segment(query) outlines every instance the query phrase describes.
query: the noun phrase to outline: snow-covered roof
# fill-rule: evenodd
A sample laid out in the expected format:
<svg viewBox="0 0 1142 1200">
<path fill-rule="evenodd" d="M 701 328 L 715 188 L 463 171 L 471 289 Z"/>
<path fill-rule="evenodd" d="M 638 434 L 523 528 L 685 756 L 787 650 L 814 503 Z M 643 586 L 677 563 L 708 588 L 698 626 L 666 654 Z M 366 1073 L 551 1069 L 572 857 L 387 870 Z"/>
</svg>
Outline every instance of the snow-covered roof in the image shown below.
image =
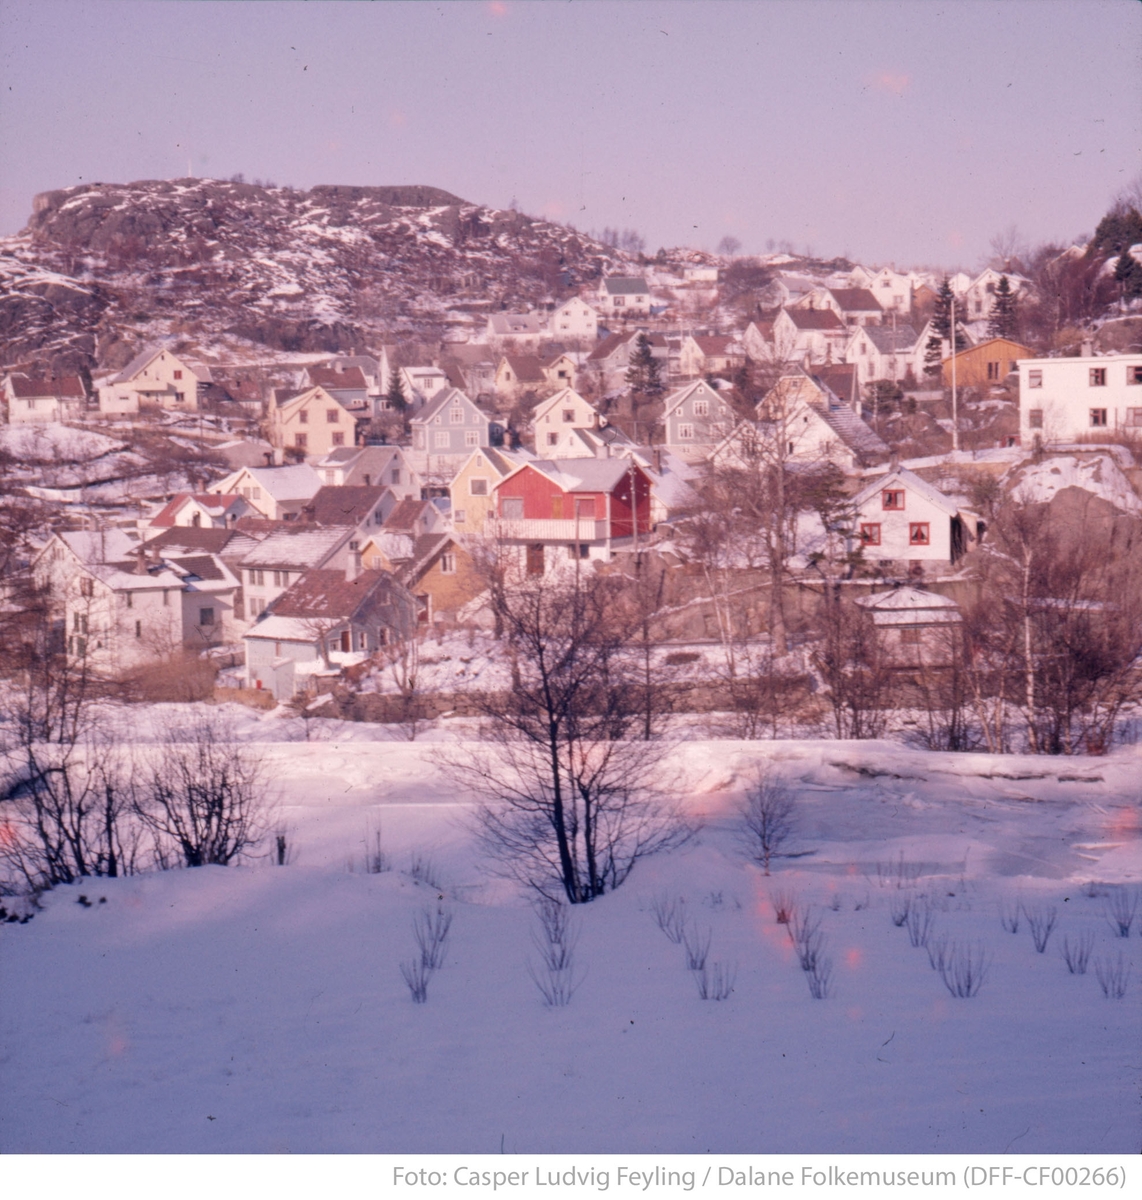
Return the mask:
<svg viewBox="0 0 1142 1200">
<path fill-rule="evenodd" d="M 242 558 L 242 566 L 306 569 L 320 566 L 353 534 L 353 526 L 316 526 L 300 524 L 293 527 L 272 532 Z"/>
<path fill-rule="evenodd" d="M 136 537 L 122 529 L 112 528 L 98 531 L 70 531 L 57 534 L 58 538 L 67 545 L 81 562 L 88 564 L 115 562 L 132 554 L 139 544 Z"/>
<path fill-rule="evenodd" d="M 272 499 L 279 502 L 311 499 L 323 485 L 323 480 L 308 463 L 275 467 L 244 467 L 208 489 L 213 492 L 226 490 L 235 484 L 243 472 Z"/>
<path fill-rule="evenodd" d="M 962 619 L 958 606 L 954 600 L 940 594 L 922 591 L 904 585 L 887 592 L 858 598 L 855 603 L 870 613 L 875 625 L 884 627 L 893 626 L 942 625 L 959 623 Z"/>
<path fill-rule="evenodd" d="M 902 467 L 898 467 L 879 479 L 872 481 L 853 498 L 853 506 L 859 508 L 882 490 L 895 483 L 921 496 L 950 516 L 956 516 L 959 507 L 945 494 L 908 469 Z"/>
</svg>

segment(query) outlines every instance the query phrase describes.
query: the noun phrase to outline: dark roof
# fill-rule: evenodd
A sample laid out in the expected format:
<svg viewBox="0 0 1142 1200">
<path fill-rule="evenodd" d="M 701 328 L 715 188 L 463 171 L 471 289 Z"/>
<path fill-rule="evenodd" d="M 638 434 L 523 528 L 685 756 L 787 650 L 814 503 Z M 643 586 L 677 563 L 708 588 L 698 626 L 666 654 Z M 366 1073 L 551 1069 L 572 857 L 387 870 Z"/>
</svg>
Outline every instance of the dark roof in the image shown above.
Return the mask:
<svg viewBox="0 0 1142 1200">
<path fill-rule="evenodd" d="M 439 533 L 422 535 L 416 538 L 413 544 L 413 553 L 411 558 L 402 564 L 396 574 L 399 581 L 406 586 L 413 586 L 431 565 L 437 556 L 453 543 L 453 537 L 448 534 Z"/>
<path fill-rule="evenodd" d="M 865 327 L 866 334 L 881 353 L 891 353 L 911 350 L 916 344 L 919 334 L 910 324 L 898 324 L 895 329 L 890 325 L 869 326 Z"/>
<path fill-rule="evenodd" d="M 179 493 L 150 521 L 151 527 L 173 526 L 176 513 L 187 502 L 193 500 L 206 509 L 226 511 L 242 498 L 236 493 L 226 494 L 204 493 Z"/>
<path fill-rule="evenodd" d="M 146 541 L 145 546 L 168 550 L 176 548 L 201 550 L 213 554 L 220 553 L 236 538 L 247 540 L 236 528 L 196 527 L 173 527 Z"/>
<path fill-rule="evenodd" d="M 812 374 L 816 378 L 833 392 L 842 401 L 850 403 L 859 397 L 857 372 L 855 364 L 829 364 L 814 368 Z"/>
<path fill-rule="evenodd" d="M 323 486 L 304 507 L 301 514 L 302 521 L 320 525 L 355 525 L 366 518 L 384 494 L 385 488 L 377 485 L 367 486 Z"/>
<path fill-rule="evenodd" d="M 604 283 L 607 292 L 611 294 L 649 294 L 649 289 L 644 278 L 634 277 L 613 276 L 605 278 Z"/>
<path fill-rule="evenodd" d="M 831 406 L 825 409 L 818 410 L 821 416 L 847 446 L 859 454 L 875 456 L 888 454 L 891 450 L 883 441 L 847 404 L 840 407 Z"/>
<path fill-rule="evenodd" d="M 729 354 L 733 340 L 732 336 L 725 335 L 713 335 L 709 336 L 693 335 L 693 339 L 705 356 L 721 356 Z"/>
<path fill-rule="evenodd" d="M 628 335 L 616 333 L 609 335 L 597 343 L 588 356 L 588 361 L 597 361 L 608 358 L 627 342 Z"/>
<path fill-rule="evenodd" d="M 83 399 L 86 394 L 83 384 L 79 377 L 74 375 L 48 378 L 30 378 L 26 375 L 13 373 L 8 378 L 14 396 L 18 398 L 34 398 L 51 397 L 59 399 Z"/>
<path fill-rule="evenodd" d="M 844 311 L 857 312 L 869 311 L 879 313 L 883 311 L 882 307 L 876 299 L 875 295 L 869 290 L 860 288 L 849 288 L 845 289 L 831 288 L 830 292 Z"/>
<path fill-rule="evenodd" d="M 222 580 L 226 577 L 216 559 L 210 555 L 201 556 L 171 557 L 169 560 L 191 574 L 203 580 Z"/>
<path fill-rule="evenodd" d="M 363 602 L 379 587 L 387 586 L 390 580 L 388 573 L 377 570 L 363 570 L 352 580 L 347 579 L 344 571 L 325 569 L 309 569 L 269 607 L 272 615 L 305 619 L 347 619 L 355 613 Z"/>
<path fill-rule="evenodd" d="M 543 371 L 543 365 L 537 356 L 505 356 L 505 360 L 514 373 L 517 382 L 524 383 L 543 383 L 547 381 Z"/>
<path fill-rule="evenodd" d="M 363 390 L 367 388 L 367 383 L 360 368 L 355 366 L 342 370 L 321 366 L 309 367 L 307 373 L 312 386 L 321 386 L 329 390 L 344 389 Z"/>
<path fill-rule="evenodd" d="M 808 330 L 844 330 L 846 326 L 832 309 L 817 310 L 807 309 L 788 309 L 784 310 L 798 328 Z"/>
<path fill-rule="evenodd" d="M 384 523 L 384 528 L 394 531 L 410 532 L 414 529 L 416 521 L 423 516 L 425 509 L 430 506 L 428 501 L 411 499 L 407 498 L 399 501 L 390 513 Z M 486 453 L 485 449 L 481 447 L 481 453 Z"/>
</svg>

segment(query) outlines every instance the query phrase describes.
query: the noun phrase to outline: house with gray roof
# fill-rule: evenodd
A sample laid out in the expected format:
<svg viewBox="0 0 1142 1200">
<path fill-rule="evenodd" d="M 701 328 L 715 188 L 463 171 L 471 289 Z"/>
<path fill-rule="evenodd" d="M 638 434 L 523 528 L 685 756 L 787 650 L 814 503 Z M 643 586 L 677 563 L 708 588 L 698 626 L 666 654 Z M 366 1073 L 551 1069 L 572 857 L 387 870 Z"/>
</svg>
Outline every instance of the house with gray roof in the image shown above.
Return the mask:
<svg viewBox="0 0 1142 1200">
<path fill-rule="evenodd" d="M 705 380 L 699 380 L 676 389 L 667 396 L 664 403 L 663 422 L 665 429 L 664 444 L 677 454 L 689 460 L 703 457 L 729 434 L 737 421 L 729 399 Z"/>
<path fill-rule="evenodd" d="M 465 393 L 456 388 L 446 388 L 434 396 L 411 421 L 413 450 L 423 452 L 435 458 L 454 457 L 461 461 L 477 448 L 497 444 L 502 438 L 502 427 L 493 423 L 488 415 L 479 409 Z"/>
<path fill-rule="evenodd" d="M 635 315 L 647 315 L 650 310 L 651 300 L 649 287 L 644 277 L 621 276 L 615 275 L 605 277 L 601 280 L 597 296 L 597 308 L 601 318 L 622 318 Z"/>
<path fill-rule="evenodd" d="M 145 349 L 100 389 L 100 409 L 106 413 L 120 413 L 158 408 L 180 411 L 198 411 L 201 394 L 214 381 L 210 369 L 162 347 Z"/>
</svg>

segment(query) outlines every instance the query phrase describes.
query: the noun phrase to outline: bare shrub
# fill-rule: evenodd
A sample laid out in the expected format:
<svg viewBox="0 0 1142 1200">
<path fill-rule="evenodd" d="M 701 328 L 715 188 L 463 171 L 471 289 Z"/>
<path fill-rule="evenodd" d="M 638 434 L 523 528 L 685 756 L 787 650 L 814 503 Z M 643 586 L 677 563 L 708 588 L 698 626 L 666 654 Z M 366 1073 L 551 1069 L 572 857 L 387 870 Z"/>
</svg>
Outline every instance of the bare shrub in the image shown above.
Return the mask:
<svg viewBox="0 0 1142 1200">
<path fill-rule="evenodd" d="M 542 970 L 537 970 L 529 958 L 527 965 L 529 974 L 542 996 L 546 1007 L 562 1007 L 568 1005 L 581 980 L 574 977 L 573 967 L 570 963 L 564 968 L 555 969 L 545 965 Z"/>
<path fill-rule="evenodd" d="M 364 841 L 365 846 L 364 865 L 367 874 L 381 874 L 392 870 L 392 863 L 382 844 L 382 832 L 379 826 L 367 830 Z"/>
<path fill-rule="evenodd" d="M 990 956 L 982 944 L 951 943 L 939 972 L 951 996 L 958 998 L 971 998 L 977 995 L 982 987 L 990 968 Z"/>
<path fill-rule="evenodd" d="M 1000 920 L 1003 929 L 1012 934 L 1017 934 L 1020 928 L 1022 912 L 1022 905 L 1018 902 L 1012 905 L 1001 902 L 1000 907 Z"/>
<path fill-rule="evenodd" d="M 923 870 L 923 863 L 906 861 L 902 851 L 899 857 L 895 862 L 885 864 L 878 862 L 875 867 L 878 886 L 900 889 L 911 888 L 919 878 Z"/>
<path fill-rule="evenodd" d="M 1037 952 L 1041 954 L 1045 952 L 1050 936 L 1057 922 L 1057 908 L 1053 906 L 1045 908 L 1036 907 L 1030 910 L 1024 905 L 1024 913 L 1031 931 L 1033 943 Z"/>
<path fill-rule="evenodd" d="M 795 910 L 797 905 L 797 896 L 794 891 L 787 889 L 775 889 L 770 892 L 770 901 L 773 908 L 776 924 L 788 925 L 792 914 Z"/>
<path fill-rule="evenodd" d="M 431 857 L 421 852 L 413 852 L 410 858 L 410 865 L 408 874 L 416 881 L 439 891 L 443 890 L 438 871 Z"/>
<path fill-rule="evenodd" d="M 759 768 L 746 794 L 741 813 L 741 836 L 750 857 L 761 866 L 765 875 L 769 875 L 771 858 L 778 857 L 795 833 L 797 799 L 784 783 Z"/>
<path fill-rule="evenodd" d="M 942 973 L 948 963 L 950 943 L 946 935 L 930 936 L 925 945 L 929 963 L 932 969 Z"/>
<path fill-rule="evenodd" d="M 540 955 L 541 962 L 538 968 L 529 959 L 527 963 L 528 972 L 548 1007 L 561 1007 L 567 1005 L 582 979 L 575 978 L 574 952 L 578 939 L 578 927 L 572 917 L 570 906 L 542 896 L 534 906 L 540 929 L 532 932 L 532 941 Z"/>
<path fill-rule="evenodd" d="M 824 937 L 821 931 L 821 918 L 813 915 L 811 907 L 798 910 L 792 915 L 788 926 L 801 969 L 808 972 L 814 970 L 824 944 Z"/>
<path fill-rule="evenodd" d="M 708 928 L 703 932 L 698 929 L 696 925 L 688 925 L 683 932 L 683 944 L 687 970 L 698 971 L 704 970 L 712 941 L 712 931 Z"/>
<path fill-rule="evenodd" d="M 727 999 L 734 989 L 737 970 L 737 964 L 726 964 L 715 961 L 692 973 L 701 999 L 719 1001 Z"/>
<path fill-rule="evenodd" d="M 429 908 L 424 910 L 414 918 L 413 925 L 414 937 L 420 952 L 421 961 L 429 971 L 438 970 L 443 964 L 444 947 L 454 915 L 439 904 L 435 910 Z"/>
<path fill-rule="evenodd" d="M 907 925 L 910 943 L 913 948 L 920 948 L 926 946 L 934 924 L 936 915 L 934 908 L 929 901 L 926 899 L 912 904 L 907 917 Z"/>
<path fill-rule="evenodd" d="M 238 742 L 232 727 L 217 716 L 201 716 L 169 731 L 156 758 L 144 772 L 136 793 L 135 811 L 146 826 L 158 837 L 173 843 L 188 868 L 209 864 L 226 865 L 257 847 L 269 833 L 267 789 L 262 758 L 248 746 Z"/>
<path fill-rule="evenodd" d="M 296 859 L 296 846 L 291 840 L 295 830 L 291 827 L 284 825 L 278 825 L 273 832 L 272 861 L 279 866 L 289 865 Z"/>
<path fill-rule="evenodd" d="M 661 893 L 651 901 L 651 910 L 657 925 L 673 944 L 682 943 L 687 920 L 684 897 L 670 897 Z"/>
<path fill-rule="evenodd" d="M 1094 945 L 1094 936 L 1092 932 L 1086 931 L 1078 937 L 1072 946 L 1069 936 L 1064 936 L 1061 953 L 1071 975 L 1085 975 Z"/>
<path fill-rule="evenodd" d="M 1122 887 L 1113 889 L 1104 902 L 1106 918 L 1118 937 L 1128 938 L 1138 909 L 1139 899 L 1136 889 Z"/>
<path fill-rule="evenodd" d="M 1122 952 L 1120 950 L 1115 960 L 1100 957 L 1095 959 L 1094 964 L 1096 976 L 1105 997 L 1117 999 L 1123 998 L 1127 990 L 1131 969 L 1129 964 L 1125 962 Z"/>
<path fill-rule="evenodd" d="M 812 998 L 820 1000 L 827 998 L 830 988 L 833 967 L 831 959 L 817 955 L 813 960 L 811 967 L 805 971 L 805 976 Z"/>
<path fill-rule="evenodd" d="M 422 1004 L 426 1002 L 427 996 L 428 983 L 433 970 L 425 964 L 421 957 L 410 961 L 402 962 L 400 966 L 401 973 L 408 987 L 414 1003 Z"/>
<path fill-rule="evenodd" d="M 893 897 L 890 907 L 890 914 L 893 925 L 899 928 L 904 926 L 907 922 L 912 909 L 913 899 L 909 893 Z"/>
</svg>

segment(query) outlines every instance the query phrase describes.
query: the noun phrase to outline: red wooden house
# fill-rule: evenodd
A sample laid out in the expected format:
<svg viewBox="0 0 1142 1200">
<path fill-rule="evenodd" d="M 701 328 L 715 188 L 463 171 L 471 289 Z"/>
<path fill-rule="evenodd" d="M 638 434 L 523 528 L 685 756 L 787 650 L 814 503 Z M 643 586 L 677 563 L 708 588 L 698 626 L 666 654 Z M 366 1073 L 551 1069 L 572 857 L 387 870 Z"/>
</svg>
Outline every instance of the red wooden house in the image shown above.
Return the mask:
<svg viewBox="0 0 1142 1200">
<path fill-rule="evenodd" d="M 571 558 L 608 560 L 615 542 L 630 543 L 636 532 L 641 537 L 650 534 L 650 480 L 637 463 L 625 458 L 577 459 L 530 461 L 500 481 L 494 488 L 494 522 L 489 522 L 489 530 L 503 542 L 527 547 L 527 566 L 530 573 L 543 573 L 552 554 Z"/>
</svg>

